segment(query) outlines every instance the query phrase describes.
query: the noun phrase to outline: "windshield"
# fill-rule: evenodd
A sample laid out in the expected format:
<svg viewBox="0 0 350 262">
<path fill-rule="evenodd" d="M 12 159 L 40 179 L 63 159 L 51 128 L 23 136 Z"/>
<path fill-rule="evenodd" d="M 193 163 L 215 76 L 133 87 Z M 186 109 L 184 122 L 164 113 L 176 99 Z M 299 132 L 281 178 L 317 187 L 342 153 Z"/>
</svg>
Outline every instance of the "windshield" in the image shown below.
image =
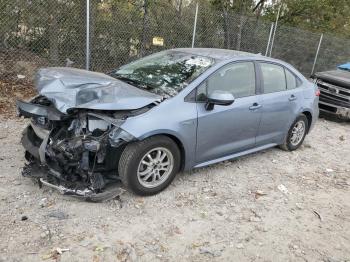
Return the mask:
<svg viewBox="0 0 350 262">
<path fill-rule="evenodd" d="M 111 76 L 156 94 L 162 95 L 164 97 L 173 97 L 214 63 L 214 59 L 208 57 L 195 55 L 183 52 L 170 50 L 157 53 L 138 60 L 129 64 L 125 65 L 118 69 L 110 73 Z"/>
</svg>

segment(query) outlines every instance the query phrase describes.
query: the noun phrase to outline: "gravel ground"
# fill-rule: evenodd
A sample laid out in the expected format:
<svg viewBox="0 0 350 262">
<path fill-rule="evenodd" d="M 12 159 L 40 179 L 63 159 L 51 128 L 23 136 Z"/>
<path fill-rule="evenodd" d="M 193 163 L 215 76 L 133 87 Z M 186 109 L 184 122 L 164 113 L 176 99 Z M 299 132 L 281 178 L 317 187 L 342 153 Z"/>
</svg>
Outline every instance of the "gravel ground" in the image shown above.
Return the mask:
<svg viewBox="0 0 350 262">
<path fill-rule="evenodd" d="M 40 189 L 30 179 L 21 177 L 20 172 L 24 163 L 23 150 L 19 142 L 20 132 L 26 124 L 23 120 L 0 120 L 0 162 L 1 166 L 0 179 L 0 261 L 95 261 L 306 261 L 350 261 L 350 124 L 331 122 L 321 119 L 298 151 L 285 152 L 275 148 L 187 173 L 179 174 L 170 187 L 160 194 L 150 197 L 139 197 L 126 192 L 119 199 L 101 203 L 89 203 L 62 196 L 46 188 Z"/>
</svg>

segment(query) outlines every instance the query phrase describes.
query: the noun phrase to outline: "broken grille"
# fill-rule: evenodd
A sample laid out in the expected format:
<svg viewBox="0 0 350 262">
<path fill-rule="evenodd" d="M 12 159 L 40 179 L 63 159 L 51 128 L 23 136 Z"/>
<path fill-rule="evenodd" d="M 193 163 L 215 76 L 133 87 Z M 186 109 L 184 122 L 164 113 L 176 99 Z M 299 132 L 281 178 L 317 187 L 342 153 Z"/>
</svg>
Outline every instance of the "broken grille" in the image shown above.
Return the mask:
<svg viewBox="0 0 350 262">
<path fill-rule="evenodd" d="M 320 99 L 322 101 L 330 103 L 334 103 L 334 104 L 339 106 L 350 107 L 350 89 L 343 87 L 337 86 L 322 80 L 317 80 L 317 84 L 321 92 Z"/>
</svg>

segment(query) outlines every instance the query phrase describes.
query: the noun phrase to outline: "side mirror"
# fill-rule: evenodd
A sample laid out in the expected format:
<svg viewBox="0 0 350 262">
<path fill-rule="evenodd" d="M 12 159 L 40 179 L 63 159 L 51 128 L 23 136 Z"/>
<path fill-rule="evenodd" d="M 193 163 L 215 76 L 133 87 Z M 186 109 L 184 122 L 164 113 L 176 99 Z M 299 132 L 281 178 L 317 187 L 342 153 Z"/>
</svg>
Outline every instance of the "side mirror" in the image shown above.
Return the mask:
<svg viewBox="0 0 350 262">
<path fill-rule="evenodd" d="M 208 95 L 207 102 L 205 106 L 206 110 L 212 110 L 214 107 L 214 105 L 219 105 L 226 106 L 231 105 L 234 101 L 235 99 L 231 92 L 216 90 L 214 91 Z"/>
</svg>

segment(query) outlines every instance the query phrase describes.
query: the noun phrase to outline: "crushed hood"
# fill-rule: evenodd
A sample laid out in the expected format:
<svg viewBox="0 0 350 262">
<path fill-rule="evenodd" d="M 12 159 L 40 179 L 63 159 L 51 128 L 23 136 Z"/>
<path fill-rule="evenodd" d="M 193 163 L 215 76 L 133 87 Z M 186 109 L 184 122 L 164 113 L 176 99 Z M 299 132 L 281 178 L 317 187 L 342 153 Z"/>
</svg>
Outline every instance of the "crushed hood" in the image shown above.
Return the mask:
<svg viewBox="0 0 350 262">
<path fill-rule="evenodd" d="M 36 76 L 36 86 L 39 93 L 52 101 L 57 109 L 63 113 L 67 113 L 67 110 L 73 108 L 80 108 L 100 110 L 131 110 L 140 108 L 148 105 L 158 100 L 161 100 L 161 96 L 148 92 L 111 77 L 102 73 L 93 72 L 74 68 L 60 67 L 52 67 L 39 70 Z"/>
</svg>

